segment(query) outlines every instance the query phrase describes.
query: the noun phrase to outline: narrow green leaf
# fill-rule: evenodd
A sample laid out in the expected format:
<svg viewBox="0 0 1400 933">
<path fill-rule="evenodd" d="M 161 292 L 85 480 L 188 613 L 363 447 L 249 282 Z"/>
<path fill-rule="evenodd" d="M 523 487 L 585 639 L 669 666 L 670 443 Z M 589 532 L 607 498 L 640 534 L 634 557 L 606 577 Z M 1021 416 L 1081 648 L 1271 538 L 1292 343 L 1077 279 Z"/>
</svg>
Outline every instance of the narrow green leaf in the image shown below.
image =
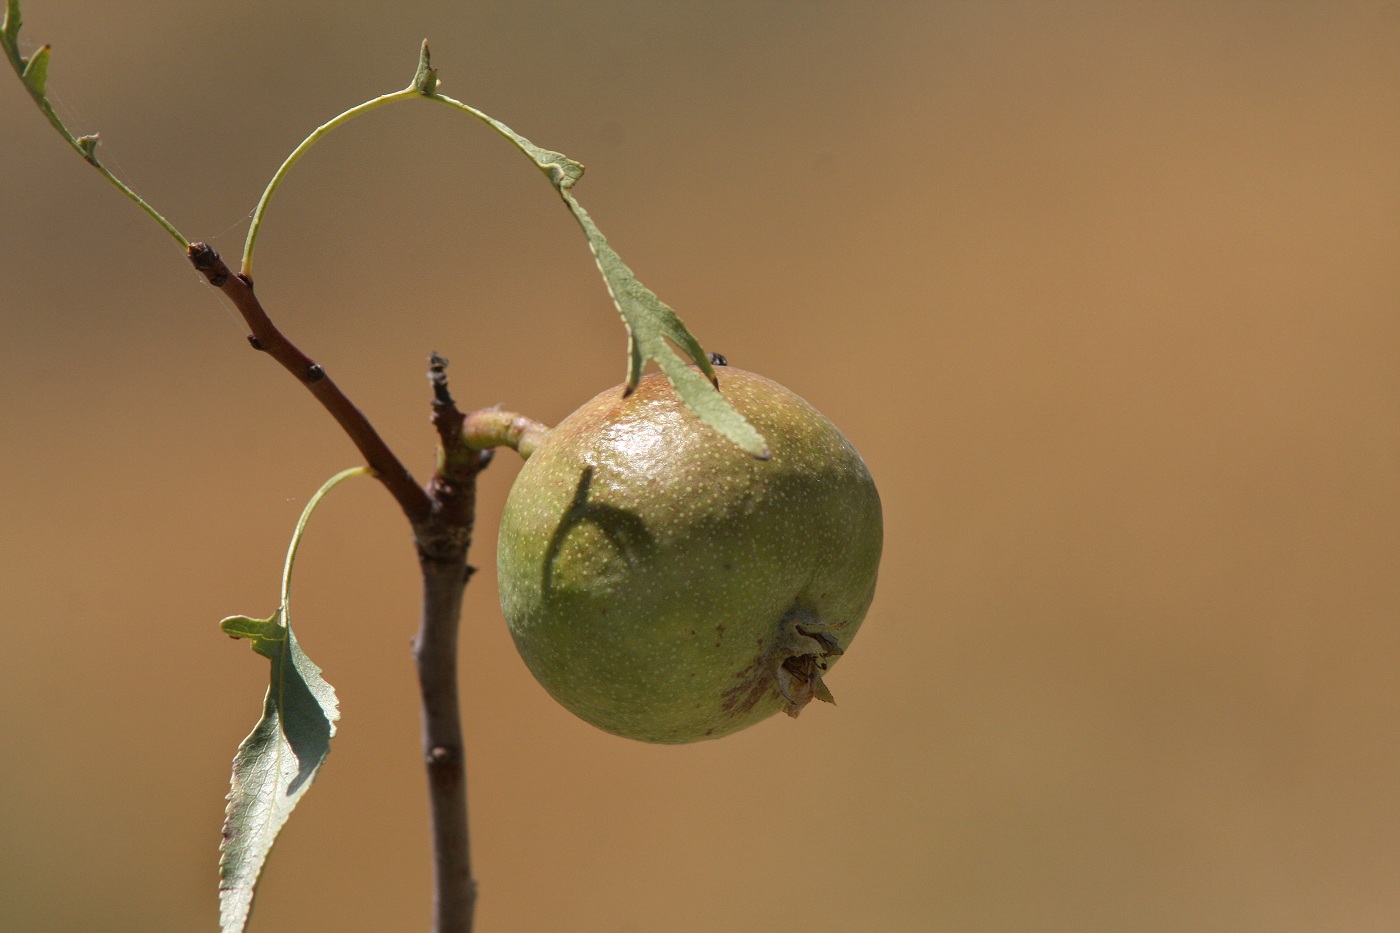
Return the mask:
<svg viewBox="0 0 1400 933">
<path fill-rule="evenodd" d="M 279 831 L 315 777 L 327 754 L 340 715 L 335 691 L 300 646 L 290 625 L 290 582 L 297 549 L 310 516 L 327 491 L 348 477 L 369 472 L 363 466 L 337 474 L 312 497 L 298 522 L 284 565 L 281 606 L 267 619 L 233 615 L 221 621 L 220 628 L 231 637 L 249 640 L 254 651 L 270 660 L 270 677 L 260 720 L 240 746 L 234 760 L 221 848 L 219 896 L 221 933 L 241 933 L 247 925 L 260 874 Z"/>
<path fill-rule="evenodd" d="M 461 102 L 436 93 L 432 98 L 452 105 L 467 112 L 483 122 L 510 141 L 533 161 L 540 170 L 548 177 L 555 188 L 562 191 L 572 187 L 584 175 L 585 167 L 561 153 L 537 146 L 499 121 Z"/>
<path fill-rule="evenodd" d="M 540 148 L 499 121 L 463 103 L 437 93 L 431 98 L 461 109 L 485 123 L 510 140 L 546 174 L 585 233 L 597 265 L 628 332 L 627 392 L 633 390 L 640 379 L 646 360 L 654 360 L 670 380 L 680 398 L 706 423 L 752 455 L 765 460 L 771 455 L 763 437 L 721 394 L 714 370 L 700 344 L 679 319 L 675 312 L 640 282 L 608 242 L 590 216 L 570 191 L 585 171 L 582 165 L 555 151 Z M 672 343 L 682 351 L 696 369 L 672 347 Z"/>
<path fill-rule="evenodd" d="M 672 383 L 679 397 L 705 422 L 755 457 L 766 459 L 770 456 L 765 440 L 717 391 L 715 373 L 705 352 L 672 309 L 641 283 L 612 247 L 587 212 L 568 190 L 561 188 L 560 193 L 587 237 L 598 267 L 629 332 L 629 356 L 627 380 L 629 391 L 637 385 L 645 359 L 653 359 Z M 699 369 L 692 369 L 671 344 L 681 349 Z"/>
<path fill-rule="evenodd" d="M 421 46 L 418 66 L 410 86 L 415 91 L 422 96 L 431 97 L 435 92 L 438 84 L 437 71 L 431 67 L 430 55 L 428 43 L 425 38 Z"/>
<path fill-rule="evenodd" d="M 0 33 L 7 48 L 17 45 L 18 36 L 22 22 L 19 0 L 7 0 L 6 14 L 3 22 L 0 26 Z"/>
<path fill-rule="evenodd" d="M 41 98 L 45 95 L 48 66 L 52 48 L 48 45 L 44 45 L 31 56 L 27 61 L 21 76 L 25 84 L 36 98 Z"/>
</svg>

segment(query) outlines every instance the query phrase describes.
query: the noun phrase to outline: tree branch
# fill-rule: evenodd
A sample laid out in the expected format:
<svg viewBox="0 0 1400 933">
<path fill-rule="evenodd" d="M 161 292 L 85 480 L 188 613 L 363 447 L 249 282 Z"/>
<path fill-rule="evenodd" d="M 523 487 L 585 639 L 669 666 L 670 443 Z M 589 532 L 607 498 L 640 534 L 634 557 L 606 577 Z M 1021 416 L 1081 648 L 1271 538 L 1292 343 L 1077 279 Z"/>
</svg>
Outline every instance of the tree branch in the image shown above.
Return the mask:
<svg viewBox="0 0 1400 933">
<path fill-rule="evenodd" d="M 447 388 L 446 360 L 433 353 L 429 375 L 434 394 L 432 420 L 440 441 L 437 468 L 428 489 L 422 489 L 369 422 L 316 362 L 291 343 L 275 326 L 257 298 L 250 277 L 232 273 L 213 248 L 204 243 L 192 243 L 188 255 L 196 269 L 233 301 L 249 328 L 250 345 L 270 355 L 302 383 L 342 427 L 409 519 L 418 550 L 423 586 L 420 628 L 413 645 L 419 678 L 423 721 L 423 750 L 428 781 L 434 860 L 434 933 L 472 933 L 477 890 L 470 859 L 465 752 L 460 716 L 457 661 L 461 608 L 466 583 L 473 572 L 466 559 L 473 529 L 477 475 L 491 462 L 492 450 L 480 448 L 491 441 L 470 428 L 473 418 L 459 411 Z M 495 441 L 519 448 L 523 435 L 533 444 L 546 428 L 512 413 L 487 412 L 487 421 L 502 439 Z"/>
<path fill-rule="evenodd" d="M 469 450 L 460 442 L 466 417 L 458 410 L 447 388 L 446 360 L 433 353 L 428 374 L 434 391 L 433 422 L 440 439 L 438 466 L 428 491 L 434 507 L 431 519 L 415 526 L 424 586 L 421 627 L 414 644 L 423 709 L 423 746 L 429 789 L 434 860 L 434 933 L 471 933 L 477 889 L 471 869 L 465 751 L 460 720 L 457 671 L 457 649 L 463 591 L 473 570 L 466 561 L 474 519 L 476 477 L 491 461 L 490 451 Z"/>
<path fill-rule="evenodd" d="M 195 268 L 230 299 L 243 317 L 250 330 L 249 341 L 254 348 L 267 353 L 299 380 L 335 419 L 363 455 L 368 465 L 397 501 L 406 516 L 415 526 L 429 518 L 433 507 L 428 495 L 378 434 L 368 420 L 330 378 L 322 367 L 292 344 L 275 326 L 255 295 L 251 279 L 231 272 L 215 250 L 206 243 L 198 242 L 190 244 L 188 255 Z"/>
</svg>

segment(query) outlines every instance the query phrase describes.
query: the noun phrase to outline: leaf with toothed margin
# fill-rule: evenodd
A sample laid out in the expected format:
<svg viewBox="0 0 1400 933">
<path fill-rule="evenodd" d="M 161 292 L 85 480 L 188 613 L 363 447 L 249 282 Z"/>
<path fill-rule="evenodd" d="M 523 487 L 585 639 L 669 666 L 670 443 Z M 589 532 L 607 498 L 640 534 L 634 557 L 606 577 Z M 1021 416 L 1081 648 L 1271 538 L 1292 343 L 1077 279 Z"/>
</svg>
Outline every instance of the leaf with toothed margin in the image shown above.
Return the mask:
<svg viewBox="0 0 1400 933">
<path fill-rule="evenodd" d="M 755 457 L 766 459 L 771 455 L 762 435 L 728 403 L 717 389 L 718 380 L 705 352 L 672 309 L 641 283 L 612 247 L 585 210 L 566 188 L 560 187 L 560 193 L 587 237 L 598 267 L 629 333 L 628 392 L 638 384 L 646 358 L 654 360 L 672 383 L 679 397 L 705 422 Z M 671 345 L 681 348 L 700 369 L 694 369 Z"/>
<path fill-rule="evenodd" d="M 545 172 L 583 230 L 609 292 L 628 332 L 627 392 L 636 387 L 647 359 L 654 360 L 671 382 L 679 397 L 700 419 L 756 458 L 767 459 L 770 455 L 765 439 L 720 393 L 715 372 L 703 348 L 672 309 L 640 281 L 612 247 L 595 222 L 569 190 L 583 175 L 583 166 L 560 153 L 538 148 L 499 122 L 488 118 L 493 127 L 513 140 Z M 692 368 L 672 345 L 680 348 L 699 370 Z"/>
<path fill-rule="evenodd" d="M 762 435 L 724 399 L 713 366 L 697 340 L 687 329 L 675 312 L 640 282 L 608 242 L 595 223 L 570 190 L 585 172 L 582 165 L 558 152 L 540 148 L 499 121 L 459 101 L 437 93 L 425 95 L 468 112 L 510 140 L 544 172 L 582 228 L 607 287 L 628 331 L 627 392 L 636 387 L 647 359 L 654 360 L 673 385 L 679 398 L 703 421 L 755 457 L 767 459 L 771 454 Z M 420 71 L 426 66 L 420 58 Z"/>
<path fill-rule="evenodd" d="M 529 157 L 546 176 L 557 190 L 563 190 L 571 187 L 584 175 L 585 167 L 561 153 L 536 146 L 526 138 L 516 133 L 503 123 L 475 109 L 440 95 L 434 95 L 440 99 L 447 100 L 470 112 L 507 138 Z"/>
<path fill-rule="evenodd" d="M 261 872 L 278 834 L 326 759 L 340 714 L 335 691 L 300 646 L 290 625 L 290 580 L 297 549 L 312 511 L 329 490 L 346 478 L 369 472 L 362 467 L 344 471 L 331 478 L 309 501 L 296 527 L 284 566 L 281 605 L 266 620 L 237 615 L 223 619 L 219 627 L 232 638 L 248 640 L 254 651 L 270 661 L 270 677 L 260 720 L 239 747 L 233 763 L 219 867 L 220 928 L 223 933 L 241 933 L 247 925 Z"/>
<path fill-rule="evenodd" d="M 254 651 L 270 660 L 271 673 L 261 719 L 239 748 L 233 765 L 220 860 L 220 921 L 222 933 L 235 933 L 245 928 L 261 871 L 277 835 L 310 785 L 327 754 L 339 715 L 336 693 L 321 675 L 321 670 L 304 654 L 280 609 L 269 618 L 229 617 L 219 624 L 230 637 L 248 639 Z"/>
</svg>

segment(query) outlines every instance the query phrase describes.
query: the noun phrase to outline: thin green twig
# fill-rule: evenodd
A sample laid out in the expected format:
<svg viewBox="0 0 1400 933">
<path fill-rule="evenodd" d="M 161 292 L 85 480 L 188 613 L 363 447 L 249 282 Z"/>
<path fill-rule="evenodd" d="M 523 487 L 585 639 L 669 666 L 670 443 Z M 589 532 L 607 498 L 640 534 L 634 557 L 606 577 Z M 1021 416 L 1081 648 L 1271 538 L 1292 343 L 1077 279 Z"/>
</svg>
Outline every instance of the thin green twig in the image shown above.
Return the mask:
<svg viewBox="0 0 1400 933">
<path fill-rule="evenodd" d="M 356 476 L 373 475 L 373 470 L 364 466 L 357 466 L 341 471 L 333 476 L 323 484 L 307 503 L 296 525 L 288 550 L 284 565 L 281 589 L 281 608 L 284 613 L 289 611 L 292 572 L 298 549 L 306 527 L 314 511 L 324 497 L 334 488 L 345 480 Z"/>
<path fill-rule="evenodd" d="M 287 157 L 269 182 L 254 212 L 246 240 L 241 265 L 241 272 L 250 277 L 256 239 L 272 196 L 292 167 L 313 145 L 335 128 L 358 116 L 395 101 L 412 99 L 420 95 L 412 86 L 399 91 L 383 95 L 353 107 L 317 128 Z"/>
<path fill-rule="evenodd" d="M 41 111 L 66 142 L 88 163 L 161 226 L 179 245 L 182 251 L 188 251 L 190 243 L 170 222 L 101 163 L 96 154 L 99 138 L 97 134 L 75 136 L 57 115 L 47 97 L 46 88 L 51 49 L 49 45 L 43 45 L 32 56 L 21 55 L 18 38 L 22 21 L 19 0 L 7 0 L 6 14 L 0 28 L 0 42 L 12 67 Z"/>
</svg>

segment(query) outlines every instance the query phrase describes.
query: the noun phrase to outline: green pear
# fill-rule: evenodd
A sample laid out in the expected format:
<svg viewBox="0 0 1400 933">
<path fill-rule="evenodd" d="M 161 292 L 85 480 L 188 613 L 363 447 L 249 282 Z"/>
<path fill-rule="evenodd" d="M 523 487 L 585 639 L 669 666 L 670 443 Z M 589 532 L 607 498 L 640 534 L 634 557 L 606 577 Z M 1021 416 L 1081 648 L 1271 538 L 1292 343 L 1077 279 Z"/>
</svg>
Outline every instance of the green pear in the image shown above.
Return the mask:
<svg viewBox="0 0 1400 933">
<path fill-rule="evenodd" d="M 721 393 L 766 437 L 772 457 L 757 460 L 696 418 L 659 373 L 647 377 L 627 396 L 620 385 L 596 396 L 555 427 L 525 463 L 509 494 L 500 529 L 498 565 L 503 612 L 522 658 L 546 690 L 575 715 L 611 733 L 650 742 L 684 743 L 731 734 L 783 710 L 794 717 L 811 699 L 832 700 L 822 676 L 855 636 L 873 596 L 883 538 L 879 496 L 861 456 L 829 420 L 797 395 L 766 378 L 728 366 L 717 369 Z"/>
</svg>

